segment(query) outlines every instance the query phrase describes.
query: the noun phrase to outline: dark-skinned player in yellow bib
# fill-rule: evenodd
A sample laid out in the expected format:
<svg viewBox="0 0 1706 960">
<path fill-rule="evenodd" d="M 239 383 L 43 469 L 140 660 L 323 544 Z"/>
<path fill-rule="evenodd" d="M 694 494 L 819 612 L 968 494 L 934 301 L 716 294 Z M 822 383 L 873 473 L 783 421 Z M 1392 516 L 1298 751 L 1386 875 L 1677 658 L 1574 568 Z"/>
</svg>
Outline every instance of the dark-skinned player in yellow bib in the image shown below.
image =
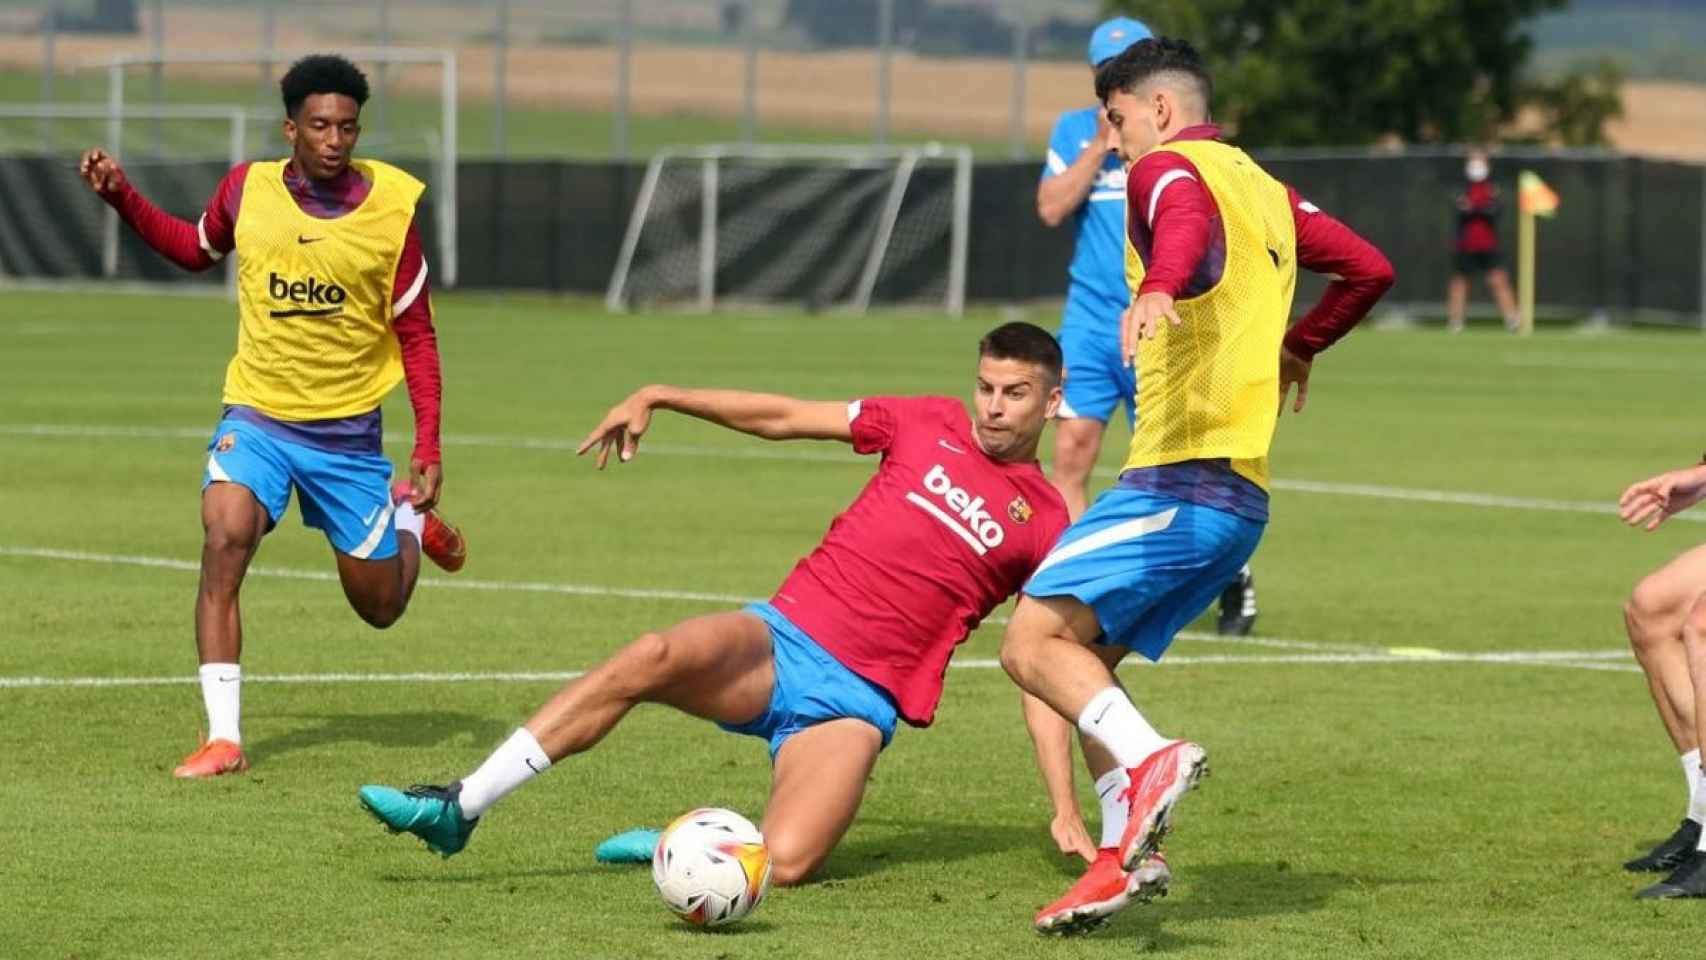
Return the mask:
<svg viewBox="0 0 1706 960">
<path fill-rule="evenodd" d="M 381 630 L 399 620 L 408 605 L 424 553 L 446 571 L 460 570 L 466 555 L 462 535 L 434 511 L 442 486 L 439 434 L 441 379 L 424 259 L 414 219 L 424 184 L 397 167 L 352 157 L 369 88 L 365 76 L 343 57 L 320 55 L 301 59 L 282 77 L 283 132 L 292 152 L 287 160 L 238 164 L 224 177 L 199 220 L 194 224 L 161 211 L 132 187 L 118 161 L 99 147 L 84 153 L 79 170 L 90 185 L 154 250 L 186 270 L 206 270 L 234 250 L 238 255 L 238 342 L 223 384 L 221 418 L 209 442 L 200 497 L 204 541 L 194 622 L 208 735 L 173 772 L 179 778 L 202 778 L 247 770 L 240 734 L 240 586 L 264 535 L 280 521 L 294 491 L 306 526 L 322 530 L 333 549 L 339 578 L 350 605 L 364 621 Z M 381 401 L 405 379 L 416 418 L 409 480 L 396 483 L 382 448 Z"/>
</svg>

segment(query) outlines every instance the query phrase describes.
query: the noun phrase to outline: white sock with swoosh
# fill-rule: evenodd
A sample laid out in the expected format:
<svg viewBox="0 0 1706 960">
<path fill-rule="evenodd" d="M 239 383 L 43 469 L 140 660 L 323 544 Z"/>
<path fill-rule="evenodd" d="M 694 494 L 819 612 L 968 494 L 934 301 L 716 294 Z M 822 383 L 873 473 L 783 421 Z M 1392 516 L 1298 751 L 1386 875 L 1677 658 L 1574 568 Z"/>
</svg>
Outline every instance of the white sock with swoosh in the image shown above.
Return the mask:
<svg viewBox="0 0 1706 960">
<path fill-rule="evenodd" d="M 518 729 L 483 762 L 477 770 L 463 779 L 459 800 L 464 818 L 470 820 L 476 819 L 500 799 L 551 766 L 551 761 L 530 731 L 523 727 Z"/>
<path fill-rule="evenodd" d="M 417 513 L 409 501 L 405 500 L 396 505 L 394 513 L 394 527 L 399 532 L 409 532 L 415 537 L 417 544 L 421 542 L 425 519 L 423 515 Z"/>
<path fill-rule="evenodd" d="M 1122 767 L 1135 768 L 1154 752 L 1166 746 L 1170 741 L 1158 734 L 1137 709 L 1123 690 L 1117 686 L 1109 686 L 1098 693 L 1087 703 L 1076 723 L 1081 732 L 1099 741 L 1115 758 Z"/>
<path fill-rule="evenodd" d="M 199 676 L 208 723 L 207 740 L 223 739 L 240 744 L 240 697 L 241 675 L 240 666 L 235 663 L 205 663 L 199 667 Z"/>
</svg>

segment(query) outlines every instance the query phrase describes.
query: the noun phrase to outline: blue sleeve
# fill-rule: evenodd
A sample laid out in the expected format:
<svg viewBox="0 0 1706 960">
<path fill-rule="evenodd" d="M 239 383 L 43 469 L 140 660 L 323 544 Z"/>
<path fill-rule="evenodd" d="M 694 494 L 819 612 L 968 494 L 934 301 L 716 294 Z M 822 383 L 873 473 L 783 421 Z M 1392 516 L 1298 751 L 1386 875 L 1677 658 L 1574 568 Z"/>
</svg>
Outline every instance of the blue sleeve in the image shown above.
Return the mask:
<svg viewBox="0 0 1706 960">
<path fill-rule="evenodd" d="M 1084 111 L 1075 111 L 1062 114 L 1057 121 L 1051 135 L 1041 179 L 1045 179 L 1063 172 L 1078 159 L 1084 149 L 1082 145 L 1087 136 L 1081 128 Z"/>
</svg>

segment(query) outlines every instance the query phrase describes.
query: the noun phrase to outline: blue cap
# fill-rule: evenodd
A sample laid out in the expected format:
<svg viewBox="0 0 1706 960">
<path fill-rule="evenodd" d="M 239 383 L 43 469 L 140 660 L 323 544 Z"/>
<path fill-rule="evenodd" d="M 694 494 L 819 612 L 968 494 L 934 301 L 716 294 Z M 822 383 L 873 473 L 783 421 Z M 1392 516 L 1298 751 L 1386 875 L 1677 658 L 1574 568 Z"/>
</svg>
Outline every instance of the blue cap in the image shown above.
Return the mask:
<svg viewBox="0 0 1706 960">
<path fill-rule="evenodd" d="M 1126 17 L 1119 17 L 1108 20 L 1096 27 L 1089 42 L 1088 53 L 1090 64 L 1095 67 L 1118 56 L 1135 43 L 1153 37 L 1150 29 L 1142 22 Z"/>
</svg>

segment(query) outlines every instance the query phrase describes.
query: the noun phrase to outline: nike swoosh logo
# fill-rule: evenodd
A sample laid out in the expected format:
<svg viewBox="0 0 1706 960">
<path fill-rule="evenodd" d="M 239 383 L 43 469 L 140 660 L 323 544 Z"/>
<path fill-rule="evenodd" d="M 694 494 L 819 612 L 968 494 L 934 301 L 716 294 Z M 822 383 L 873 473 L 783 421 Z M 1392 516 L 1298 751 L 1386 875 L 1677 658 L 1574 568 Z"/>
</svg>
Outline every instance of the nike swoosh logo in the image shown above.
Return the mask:
<svg viewBox="0 0 1706 960">
<path fill-rule="evenodd" d="M 239 677 L 225 676 L 221 676 L 217 678 L 219 682 L 225 683 L 226 682 L 235 682 L 239 680 Z"/>
<path fill-rule="evenodd" d="M 299 235 L 297 239 L 298 243 L 304 245 L 318 242 L 326 238 L 323 237 L 317 237 L 311 238 Z"/>
<path fill-rule="evenodd" d="M 374 517 L 379 513 L 380 507 L 375 507 L 365 516 L 363 521 L 364 525 L 370 525 L 373 521 Z"/>
<path fill-rule="evenodd" d="M 532 763 L 531 758 L 524 758 L 524 763 L 536 774 L 544 772 L 541 768 L 537 767 Z"/>
<path fill-rule="evenodd" d="M 943 439 L 939 439 L 938 442 L 941 447 L 957 454 L 963 455 L 965 452 L 964 450 L 954 446 Z"/>
</svg>

